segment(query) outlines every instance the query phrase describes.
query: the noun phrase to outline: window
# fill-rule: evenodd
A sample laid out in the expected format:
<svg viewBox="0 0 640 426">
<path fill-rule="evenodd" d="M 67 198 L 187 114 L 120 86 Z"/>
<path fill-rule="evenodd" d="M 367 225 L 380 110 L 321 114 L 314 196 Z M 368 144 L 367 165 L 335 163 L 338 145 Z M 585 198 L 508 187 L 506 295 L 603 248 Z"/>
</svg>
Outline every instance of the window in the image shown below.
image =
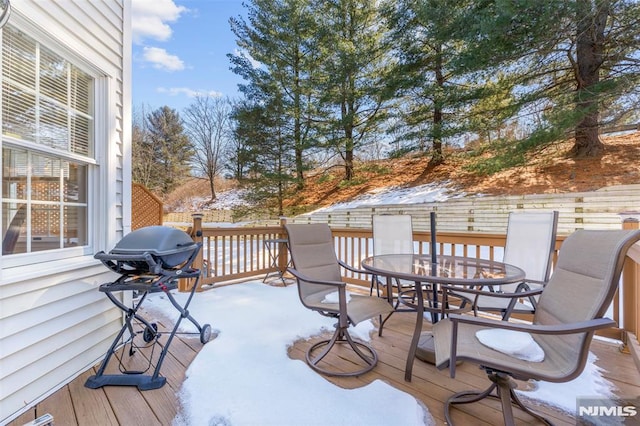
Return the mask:
<svg viewBox="0 0 640 426">
<path fill-rule="evenodd" d="M 67 59 L 13 27 L 7 25 L 2 31 L 2 181 L 2 208 L 3 256 L 87 246 L 89 242 L 88 231 L 88 184 L 92 168 L 95 164 L 93 126 L 95 79 Z"/>
</svg>

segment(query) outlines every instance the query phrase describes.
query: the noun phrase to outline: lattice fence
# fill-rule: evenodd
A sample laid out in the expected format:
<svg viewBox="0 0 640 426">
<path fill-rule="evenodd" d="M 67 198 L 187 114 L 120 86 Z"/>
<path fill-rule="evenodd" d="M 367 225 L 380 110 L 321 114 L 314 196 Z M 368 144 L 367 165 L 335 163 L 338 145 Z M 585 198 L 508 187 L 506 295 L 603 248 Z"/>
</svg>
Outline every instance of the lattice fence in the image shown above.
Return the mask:
<svg viewBox="0 0 640 426">
<path fill-rule="evenodd" d="M 132 231 L 146 226 L 159 225 L 163 225 L 163 205 L 162 201 L 141 184 L 133 183 L 132 186 Z"/>
<path fill-rule="evenodd" d="M 635 216 L 640 216 L 640 184 L 612 186 L 589 192 L 558 194 L 534 194 L 511 196 L 491 196 L 450 199 L 442 202 L 432 202 L 416 204 L 367 205 L 346 209 L 311 212 L 288 219 L 288 223 L 304 223 L 325 222 L 336 228 L 370 228 L 373 214 L 410 214 L 413 219 L 414 230 L 426 231 L 430 229 L 430 211 L 436 211 L 438 232 L 473 232 L 500 233 L 505 231 L 509 212 L 519 210 L 559 210 L 558 234 L 567 235 L 578 229 L 620 229 L 624 214 L 633 212 Z"/>
</svg>

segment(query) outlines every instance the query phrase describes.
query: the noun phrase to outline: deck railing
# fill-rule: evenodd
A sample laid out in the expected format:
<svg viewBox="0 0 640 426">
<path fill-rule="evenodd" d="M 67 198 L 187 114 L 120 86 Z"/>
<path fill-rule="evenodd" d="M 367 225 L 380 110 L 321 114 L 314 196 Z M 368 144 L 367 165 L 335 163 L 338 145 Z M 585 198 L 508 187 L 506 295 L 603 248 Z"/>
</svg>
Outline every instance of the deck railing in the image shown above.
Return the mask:
<svg viewBox="0 0 640 426">
<path fill-rule="evenodd" d="M 281 243 L 271 248 L 273 257 L 278 261 L 274 266 L 266 245 L 265 240 L 286 238 L 284 227 L 285 219 L 277 226 L 233 227 L 202 227 L 202 216 L 195 214 L 193 218 L 193 225 L 188 229 L 193 238 L 203 244 L 199 257 L 193 264 L 203 271 L 199 284 L 202 289 L 239 281 L 254 277 L 263 277 L 267 274 L 286 270 L 288 259 L 286 244 Z M 637 336 L 640 329 L 640 269 L 640 245 L 636 244 L 629 252 L 623 272 L 620 290 L 616 293 L 610 315 L 618 324 L 620 328 L 606 333 L 610 338 L 622 339 L 621 330 Z M 468 232 L 437 232 L 437 253 L 450 254 L 487 259 L 501 259 L 507 234 Z M 352 265 L 359 266 L 361 260 L 373 254 L 372 233 L 371 229 L 359 228 L 332 228 L 338 258 Z M 431 237 L 430 231 L 414 231 L 415 251 L 420 254 L 429 254 Z M 355 273 L 344 276 L 345 282 L 369 288 L 370 281 L 367 276 Z M 639 225 L 637 219 L 625 219 L 621 226 L 626 229 L 638 229 Z M 554 263 L 559 249 L 565 237 L 561 234 L 557 239 L 555 248 Z M 190 289 L 191 282 L 185 280 L 179 285 L 182 291 Z"/>
</svg>

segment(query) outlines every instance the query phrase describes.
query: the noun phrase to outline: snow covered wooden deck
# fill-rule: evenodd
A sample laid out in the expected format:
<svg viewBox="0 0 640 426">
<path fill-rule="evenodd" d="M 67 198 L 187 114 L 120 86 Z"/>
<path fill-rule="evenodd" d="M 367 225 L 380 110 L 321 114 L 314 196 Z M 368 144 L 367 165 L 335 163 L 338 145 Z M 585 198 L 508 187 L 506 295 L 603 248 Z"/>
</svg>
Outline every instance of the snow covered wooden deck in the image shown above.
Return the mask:
<svg viewBox="0 0 640 426">
<path fill-rule="evenodd" d="M 9 424 L 13 426 L 23 425 L 46 413 L 52 414 L 55 425 L 170 425 L 180 410 L 177 394 L 189 365 L 203 346 L 197 338 L 176 335 L 160 372 L 167 378 L 167 384 L 160 389 L 141 392 L 134 387 L 123 387 L 109 386 L 98 389 L 89 389 L 84 386 L 85 379 L 95 371 L 88 371 Z M 382 380 L 422 401 L 438 424 L 444 424 L 443 403 L 452 393 L 466 389 L 484 389 L 489 383 L 483 371 L 470 364 L 460 366 L 455 379 L 449 378 L 447 371 L 437 370 L 434 366 L 417 360 L 414 365 L 412 382 L 405 382 L 404 375 L 406 353 L 414 325 L 415 313 L 397 313 L 386 323 L 383 337 L 373 336 L 372 342 L 379 355 L 379 363 L 373 371 L 356 378 L 339 378 L 327 377 L 326 379 L 344 388 L 356 388 L 376 380 Z M 640 394 L 640 374 L 630 354 L 622 353 L 616 344 L 596 339 L 592 344 L 592 351 L 598 358 L 597 365 L 604 369 L 604 377 L 616 386 L 618 397 L 629 398 Z M 503 423 L 498 401 L 485 400 L 479 403 L 453 408 L 453 420 L 461 425 L 494 425 Z M 553 408 L 544 406 L 537 409 L 549 416 L 559 425 L 575 425 L 574 418 Z M 290 358 L 303 359 L 310 342 L 298 342 L 290 349 Z M 515 410 L 519 424 L 533 425 L 538 423 L 528 415 Z M 147 349 L 139 351 L 141 356 L 148 356 Z M 265 395 L 265 398 L 277 399 L 279 395 Z M 372 404 L 385 404 L 387 401 L 372 401 Z M 345 359 L 336 359 L 335 363 L 344 363 Z M 205 390 L 200 397 L 209 398 Z M 216 339 L 207 344 L 216 345 Z M 212 399 L 210 404 L 215 405 L 216 401 Z"/>
</svg>

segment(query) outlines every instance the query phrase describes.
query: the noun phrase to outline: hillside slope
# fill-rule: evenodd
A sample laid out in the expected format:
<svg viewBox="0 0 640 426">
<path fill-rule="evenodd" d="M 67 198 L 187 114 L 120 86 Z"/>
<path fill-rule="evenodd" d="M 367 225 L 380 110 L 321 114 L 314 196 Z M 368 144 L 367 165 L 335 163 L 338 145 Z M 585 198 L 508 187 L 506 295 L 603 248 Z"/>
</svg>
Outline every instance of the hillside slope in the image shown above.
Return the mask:
<svg viewBox="0 0 640 426">
<path fill-rule="evenodd" d="M 342 169 L 332 169 L 331 175 L 316 175 L 307 179 L 305 188 L 289 200 L 288 205 L 303 205 L 321 207 L 350 200 L 359 195 L 378 190 L 382 187 L 409 187 L 431 183 L 443 183 L 456 190 L 468 194 L 507 195 L 577 192 L 596 190 L 606 186 L 640 183 L 640 131 L 624 135 L 604 137 L 605 152 L 600 159 L 569 159 L 566 154 L 572 146 L 571 141 L 551 145 L 529 156 L 526 166 L 511 168 L 489 176 L 476 175 L 467 168 L 471 160 L 460 153 L 450 152 L 445 163 L 434 168 L 428 168 L 429 157 L 404 158 L 396 160 L 380 160 L 374 168 L 371 163 L 359 166 L 356 175 L 361 184 L 341 188 L 339 184 L 343 173 Z"/>
<path fill-rule="evenodd" d="M 571 141 L 550 145 L 530 155 L 525 166 L 515 167 L 490 175 L 480 175 L 469 170 L 470 157 L 462 151 L 448 150 L 446 162 L 434 168 L 428 168 L 429 158 L 422 156 L 362 163 L 357 165 L 355 183 L 348 185 L 341 184 L 344 172 L 342 168 L 336 167 L 326 170 L 318 170 L 308 173 L 303 190 L 295 192 L 284 204 L 289 208 L 293 208 L 298 212 L 310 210 L 352 200 L 361 195 L 380 191 L 386 188 L 404 188 L 427 184 L 443 184 L 455 191 L 468 194 L 509 195 L 592 191 L 607 186 L 640 183 L 640 130 L 629 134 L 604 137 L 605 152 L 600 159 L 569 159 L 566 154 L 572 146 Z M 217 202 L 209 203 L 210 194 L 207 181 L 203 179 L 194 179 L 179 188 L 163 200 L 167 211 L 184 211 L 228 208 L 226 199 L 236 197 L 232 192 L 233 184 L 229 181 L 220 181 L 216 188 L 220 196 Z"/>
</svg>

